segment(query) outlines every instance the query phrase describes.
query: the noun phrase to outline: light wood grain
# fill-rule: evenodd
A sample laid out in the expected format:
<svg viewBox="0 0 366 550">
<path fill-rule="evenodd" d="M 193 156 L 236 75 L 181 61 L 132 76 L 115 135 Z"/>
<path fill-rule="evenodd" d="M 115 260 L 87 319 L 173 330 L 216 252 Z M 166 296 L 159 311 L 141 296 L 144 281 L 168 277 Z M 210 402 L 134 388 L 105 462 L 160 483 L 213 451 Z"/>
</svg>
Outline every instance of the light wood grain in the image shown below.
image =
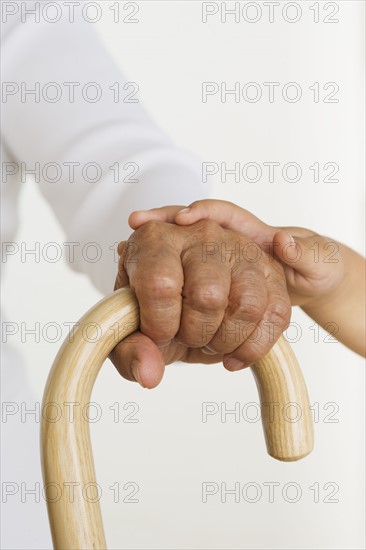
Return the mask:
<svg viewBox="0 0 366 550">
<path fill-rule="evenodd" d="M 282 335 L 270 352 L 251 368 L 257 385 L 261 403 L 262 421 L 267 448 L 269 455 L 281 461 L 296 461 L 308 455 L 313 450 L 313 423 L 307 389 L 302 373 L 292 349 Z"/>
<path fill-rule="evenodd" d="M 137 300 L 129 288 L 123 288 L 106 297 L 84 315 L 77 326 L 64 343 L 56 357 L 48 379 L 43 398 L 41 429 L 42 467 L 46 494 L 51 497 L 47 504 L 54 547 L 58 550 L 78 550 L 105 549 L 106 545 L 98 496 L 92 489 L 97 486 L 90 437 L 89 424 L 81 413 L 91 400 L 91 394 L 95 380 L 104 361 L 116 344 L 139 327 L 139 312 Z M 311 452 L 313 445 L 313 429 L 306 387 L 295 357 L 286 341 L 282 339 L 267 356 L 252 368 L 258 387 L 263 408 L 262 417 L 268 452 L 273 457 L 285 461 L 296 460 Z M 302 414 L 296 422 L 289 422 L 294 408 L 287 405 L 292 402 L 296 403 Z M 72 499 L 70 487 L 75 482 Z M 73 419 L 67 412 L 74 410 Z M 67 403 L 78 404 L 70 407 Z M 56 498 L 58 489 L 60 497 Z"/>
</svg>

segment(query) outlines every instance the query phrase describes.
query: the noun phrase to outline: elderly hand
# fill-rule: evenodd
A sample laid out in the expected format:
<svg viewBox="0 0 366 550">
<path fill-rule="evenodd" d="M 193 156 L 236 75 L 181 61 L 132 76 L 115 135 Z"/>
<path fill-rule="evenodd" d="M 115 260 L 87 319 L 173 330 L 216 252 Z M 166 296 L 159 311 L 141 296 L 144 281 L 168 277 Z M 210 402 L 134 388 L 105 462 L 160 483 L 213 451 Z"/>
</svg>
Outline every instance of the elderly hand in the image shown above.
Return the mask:
<svg viewBox="0 0 366 550">
<path fill-rule="evenodd" d="M 344 278 L 345 272 L 343 257 L 341 251 L 344 247 L 336 242 L 307 229 L 299 227 L 276 227 L 268 225 L 246 210 L 230 202 L 210 199 L 193 202 L 189 207 L 169 206 L 146 211 L 134 212 L 130 217 L 130 224 L 134 229 L 149 220 L 160 220 L 186 226 L 203 219 L 216 221 L 223 227 L 243 234 L 277 259 L 283 266 L 292 305 L 299 305 L 305 309 L 313 303 L 317 303 L 324 297 L 329 301 L 331 293 L 338 290 Z M 343 249 L 343 255 L 347 252 Z"/>
<path fill-rule="evenodd" d="M 132 334 L 114 349 L 110 357 L 121 375 L 130 380 L 135 380 L 145 387 L 152 388 L 159 383 L 163 375 L 165 365 L 178 360 L 193 363 L 214 363 L 222 361 L 228 370 L 233 371 L 249 366 L 268 353 L 275 342 L 289 323 L 291 307 L 282 266 L 242 234 L 222 227 L 216 221 L 204 220 L 185 226 L 154 220 L 139 226 L 127 241 L 119 244 L 119 269 L 115 288 L 129 284 L 136 294 L 140 307 L 140 330 Z"/>
</svg>

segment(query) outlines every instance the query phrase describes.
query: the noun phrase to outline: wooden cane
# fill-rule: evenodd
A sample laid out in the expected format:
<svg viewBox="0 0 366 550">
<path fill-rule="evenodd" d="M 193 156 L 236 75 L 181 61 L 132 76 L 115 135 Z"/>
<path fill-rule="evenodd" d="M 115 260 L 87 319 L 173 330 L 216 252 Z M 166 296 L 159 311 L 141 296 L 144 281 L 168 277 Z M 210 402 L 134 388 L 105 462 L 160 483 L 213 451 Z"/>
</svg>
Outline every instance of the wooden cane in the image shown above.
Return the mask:
<svg viewBox="0 0 366 550">
<path fill-rule="evenodd" d="M 80 550 L 105 549 L 106 545 L 97 489 L 90 437 L 89 424 L 81 414 L 83 407 L 88 405 L 95 380 L 103 363 L 116 344 L 139 327 L 139 310 L 137 301 L 132 291 L 127 287 L 115 292 L 103 299 L 85 314 L 65 341 L 56 357 L 48 378 L 42 403 L 41 437 L 43 478 L 54 548 L 58 550 Z M 261 400 L 263 426 L 268 452 L 272 457 L 284 461 L 298 460 L 310 453 L 313 447 L 313 427 L 306 387 L 296 359 L 288 343 L 282 337 L 266 357 L 252 367 Z M 73 404 L 73 418 L 64 413 L 69 404 Z"/>
</svg>

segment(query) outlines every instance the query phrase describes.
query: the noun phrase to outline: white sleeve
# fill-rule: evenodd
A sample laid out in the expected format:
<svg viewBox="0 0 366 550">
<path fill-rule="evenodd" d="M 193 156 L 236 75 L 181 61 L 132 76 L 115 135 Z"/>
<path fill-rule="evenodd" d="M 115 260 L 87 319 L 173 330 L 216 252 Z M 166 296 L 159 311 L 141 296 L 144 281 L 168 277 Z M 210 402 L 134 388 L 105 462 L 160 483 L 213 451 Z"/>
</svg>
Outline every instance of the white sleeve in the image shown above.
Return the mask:
<svg viewBox="0 0 366 550">
<path fill-rule="evenodd" d="M 67 242 L 81 243 L 72 247 L 75 253 L 71 265 L 75 270 L 87 273 L 95 285 L 104 293 L 112 289 L 116 268 L 110 248 L 129 234 L 127 220 L 130 211 L 172 204 L 187 204 L 207 195 L 207 188 L 201 181 L 199 161 L 189 154 L 175 147 L 168 138 L 151 120 L 139 103 L 115 102 L 116 82 L 123 96 L 133 93 L 133 84 L 124 90 L 125 79 L 101 44 L 90 23 L 83 22 L 33 23 L 27 19 L 26 23 L 12 22 L 6 30 L 3 42 L 3 112 L 2 135 L 5 146 L 23 171 L 34 169 L 41 191 L 51 205 L 66 234 Z M 81 252 L 86 243 L 96 242 L 103 256 L 94 263 L 85 260 Z M 101 94 L 100 100 L 94 102 L 94 98 Z M 129 55 L 127 50 L 120 55 Z"/>
</svg>

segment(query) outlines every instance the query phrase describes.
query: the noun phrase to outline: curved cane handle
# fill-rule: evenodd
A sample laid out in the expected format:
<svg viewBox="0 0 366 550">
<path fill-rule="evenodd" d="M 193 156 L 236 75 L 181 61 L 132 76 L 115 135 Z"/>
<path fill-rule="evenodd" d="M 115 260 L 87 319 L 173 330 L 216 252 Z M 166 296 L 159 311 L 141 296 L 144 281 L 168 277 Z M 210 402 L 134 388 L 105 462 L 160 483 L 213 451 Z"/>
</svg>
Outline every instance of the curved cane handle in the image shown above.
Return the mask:
<svg viewBox="0 0 366 550">
<path fill-rule="evenodd" d="M 139 312 L 137 300 L 128 286 L 113 293 L 102 300 L 84 315 L 75 330 L 64 343 L 56 357 L 48 379 L 43 398 L 41 430 L 42 466 L 51 530 L 55 549 L 66 550 L 106 549 L 102 519 L 97 494 L 92 495 L 97 486 L 88 424 L 79 412 L 89 403 L 94 382 L 103 363 L 115 345 L 139 327 Z M 290 461 L 299 459 L 311 452 L 313 445 L 313 429 L 307 393 L 303 378 L 295 357 L 284 339 L 264 358 L 252 368 L 258 386 L 262 405 L 262 417 L 268 451 L 271 456 L 280 460 Z M 69 403 L 78 403 L 72 422 L 66 415 L 59 413 Z M 65 483 L 76 484 L 72 499 L 64 493 Z M 289 407 L 295 407 L 297 417 L 294 422 Z M 60 487 L 63 491 L 60 498 Z"/>
</svg>

